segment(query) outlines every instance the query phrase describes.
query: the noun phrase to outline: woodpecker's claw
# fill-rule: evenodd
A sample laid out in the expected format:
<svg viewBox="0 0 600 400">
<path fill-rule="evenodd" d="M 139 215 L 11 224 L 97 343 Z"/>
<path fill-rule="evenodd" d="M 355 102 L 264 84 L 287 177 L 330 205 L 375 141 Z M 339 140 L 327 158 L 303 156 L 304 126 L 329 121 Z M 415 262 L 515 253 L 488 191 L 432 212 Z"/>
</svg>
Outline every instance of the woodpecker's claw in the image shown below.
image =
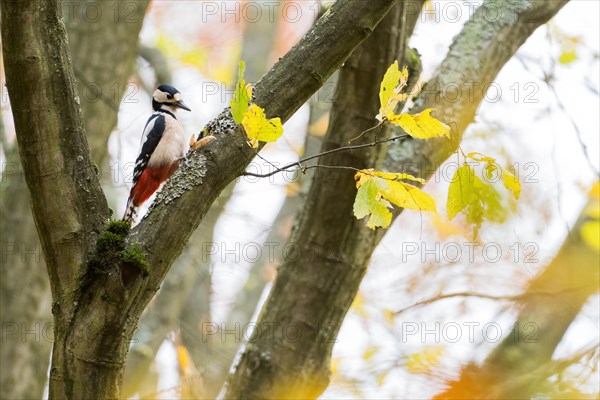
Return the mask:
<svg viewBox="0 0 600 400">
<path fill-rule="evenodd" d="M 199 140 L 195 140 L 195 135 L 192 135 L 190 139 L 189 145 L 191 150 L 198 150 L 212 142 L 216 140 L 216 138 L 212 135 L 204 137 Z"/>
</svg>

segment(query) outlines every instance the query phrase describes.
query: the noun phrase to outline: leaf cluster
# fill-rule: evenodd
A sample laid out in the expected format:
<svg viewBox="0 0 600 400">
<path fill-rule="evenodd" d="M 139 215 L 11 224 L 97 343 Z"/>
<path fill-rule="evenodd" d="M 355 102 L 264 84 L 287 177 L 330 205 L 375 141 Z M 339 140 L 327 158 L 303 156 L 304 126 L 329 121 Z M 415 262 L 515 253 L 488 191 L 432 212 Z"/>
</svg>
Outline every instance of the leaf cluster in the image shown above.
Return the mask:
<svg viewBox="0 0 600 400">
<path fill-rule="evenodd" d="M 450 221 L 459 213 L 464 213 L 467 221 L 478 230 L 483 221 L 502 222 L 506 219 L 507 210 L 503 207 L 500 194 L 491 183 L 485 182 L 476 176 L 474 169 L 468 162 L 469 159 L 484 163 L 484 170 L 488 177 L 500 172 L 505 187 L 518 199 L 520 195 L 521 185 L 515 175 L 499 167 L 495 159 L 479 153 L 470 153 L 466 158 L 464 165 L 460 167 L 454 176 L 448 192 L 447 210 Z M 408 180 L 424 185 L 425 181 L 407 174 L 399 174 L 368 170 L 363 170 L 356 175 L 358 190 L 354 206 L 354 214 L 359 220 L 368 216 L 367 226 L 372 229 L 379 227 L 387 228 L 390 224 L 392 215 L 389 210 L 393 204 L 402 208 L 415 210 L 436 212 L 436 207 L 432 198 L 415 186 L 401 181 Z M 417 139 L 450 138 L 450 130 L 448 126 L 431 116 L 432 109 L 427 109 L 419 114 L 395 114 L 395 110 L 400 102 L 405 102 L 408 98 L 408 94 L 403 92 L 407 86 L 408 70 L 405 66 L 401 71 L 396 60 L 387 70 L 382 81 L 379 94 L 380 108 L 377 118 L 381 124 L 388 122 L 399 126 L 410 136 Z"/>
<path fill-rule="evenodd" d="M 231 111 L 234 121 L 242 126 L 244 131 L 248 138 L 248 144 L 255 149 L 259 147 L 259 142 L 275 142 L 283 135 L 283 127 L 280 118 L 267 119 L 264 109 L 252 102 L 252 89 L 251 85 L 247 85 L 244 78 L 245 64 L 242 60 L 239 65 L 238 78 L 234 95 L 230 103 Z"/>
<path fill-rule="evenodd" d="M 499 167 L 495 159 L 479 153 L 471 153 L 466 156 L 465 162 L 456 172 L 453 177 L 449 188 L 447 202 L 447 213 L 450 221 L 460 212 L 465 214 L 467 222 L 473 224 L 477 232 L 484 220 L 501 223 L 505 221 L 508 213 L 501 201 L 502 197 L 491 182 L 480 179 L 477 175 L 474 168 L 468 163 L 468 159 L 484 163 L 483 170 L 488 178 L 492 178 L 493 174 L 500 173 L 505 187 L 518 199 L 520 195 L 521 185 L 517 177 L 507 170 Z"/>
</svg>

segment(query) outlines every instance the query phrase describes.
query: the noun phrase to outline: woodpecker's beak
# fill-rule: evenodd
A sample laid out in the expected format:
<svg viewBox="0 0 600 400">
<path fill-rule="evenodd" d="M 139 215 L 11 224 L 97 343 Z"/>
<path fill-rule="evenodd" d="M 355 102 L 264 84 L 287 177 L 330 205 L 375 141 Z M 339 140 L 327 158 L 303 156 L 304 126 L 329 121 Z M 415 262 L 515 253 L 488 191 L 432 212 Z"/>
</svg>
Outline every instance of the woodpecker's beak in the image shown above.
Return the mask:
<svg viewBox="0 0 600 400">
<path fill-rule="evenodd" d="M 191 110 L 182 100 L 180 100 L 175 103 L 178 108 L 181 108 L 188 111 L 192 111 Z"/>
</svg>

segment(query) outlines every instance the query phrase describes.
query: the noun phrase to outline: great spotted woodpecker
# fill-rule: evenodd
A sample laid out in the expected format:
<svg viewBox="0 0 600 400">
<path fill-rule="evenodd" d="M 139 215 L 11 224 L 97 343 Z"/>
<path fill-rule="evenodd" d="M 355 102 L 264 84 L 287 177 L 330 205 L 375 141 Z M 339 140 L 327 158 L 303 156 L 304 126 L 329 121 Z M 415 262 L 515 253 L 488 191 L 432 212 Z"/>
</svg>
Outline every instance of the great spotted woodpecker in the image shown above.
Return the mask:
<svg viewBox="0 0 600 400">
<path fill-rule="evenodd" d="M 180 92 L 172 86 L 163 84 L 159 86 L 153 95 L 152 104 L 154 112 L 145 125 L 143 136 L 145 140 L 135 164 L 133 178 L 133 186 L 131 190 L 123 220 L 133 223 L 136 218 L 139 207 L 172 175 L 179 165 L 179 161 L 185 154 L 187 147 L 185 135 L 182 127 L 176 117 L 176 112 L 179 107 L 190 112 L 192 110 L 182 101 Z"/>
</svg>

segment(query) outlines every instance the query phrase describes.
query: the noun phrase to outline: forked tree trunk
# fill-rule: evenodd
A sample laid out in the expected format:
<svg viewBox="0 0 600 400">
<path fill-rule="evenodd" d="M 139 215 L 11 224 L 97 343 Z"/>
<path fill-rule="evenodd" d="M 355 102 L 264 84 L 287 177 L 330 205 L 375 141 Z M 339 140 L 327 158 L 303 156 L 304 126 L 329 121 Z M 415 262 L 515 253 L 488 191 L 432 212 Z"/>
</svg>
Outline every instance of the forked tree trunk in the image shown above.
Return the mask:
<svg viewBox="0 0 600 400">
<path fill-rule="evenodd" d="M 3 50 L 8 89 L 11 97 L 20 153 L 26 181 L 32 198 L 32 207 L 51 283 L 55 327 L 53 355 L 50 376 L 50 398 L 118 398 L 128 345 L 141 313 L 160 285 L 173 262 L 220 192 L 244 170 L 254 155 L 227 112 L 207 126 L 210 132 L 226 137 L 187 159 L 162 191 L 150 213 L 126 239 L 127 255 L 96 252 L 96 241 L 101 233 L 104 245 L 110 242 L 105 232 L 109 211 L 91 158 L 76 90 L 59 0 L 6 0 L 1 3 Z M 310 97 L 372 31 L 393 4 L 393 0 L 366 2 L 359 0 L 342 0 L 334 5 L 305 38 L 256 85 L 256 102 L 267 110 L 267 114 L 280 116 L 284 122 Z M 113 237 L 117 243 L 112 242 L 107 250 L 114 252 L 122 243 Z M 147 271 L 142 270 L 145 261 L 150 265 Z M 139 242 L 138 250 L 131 245 Z"/>
</svg>

